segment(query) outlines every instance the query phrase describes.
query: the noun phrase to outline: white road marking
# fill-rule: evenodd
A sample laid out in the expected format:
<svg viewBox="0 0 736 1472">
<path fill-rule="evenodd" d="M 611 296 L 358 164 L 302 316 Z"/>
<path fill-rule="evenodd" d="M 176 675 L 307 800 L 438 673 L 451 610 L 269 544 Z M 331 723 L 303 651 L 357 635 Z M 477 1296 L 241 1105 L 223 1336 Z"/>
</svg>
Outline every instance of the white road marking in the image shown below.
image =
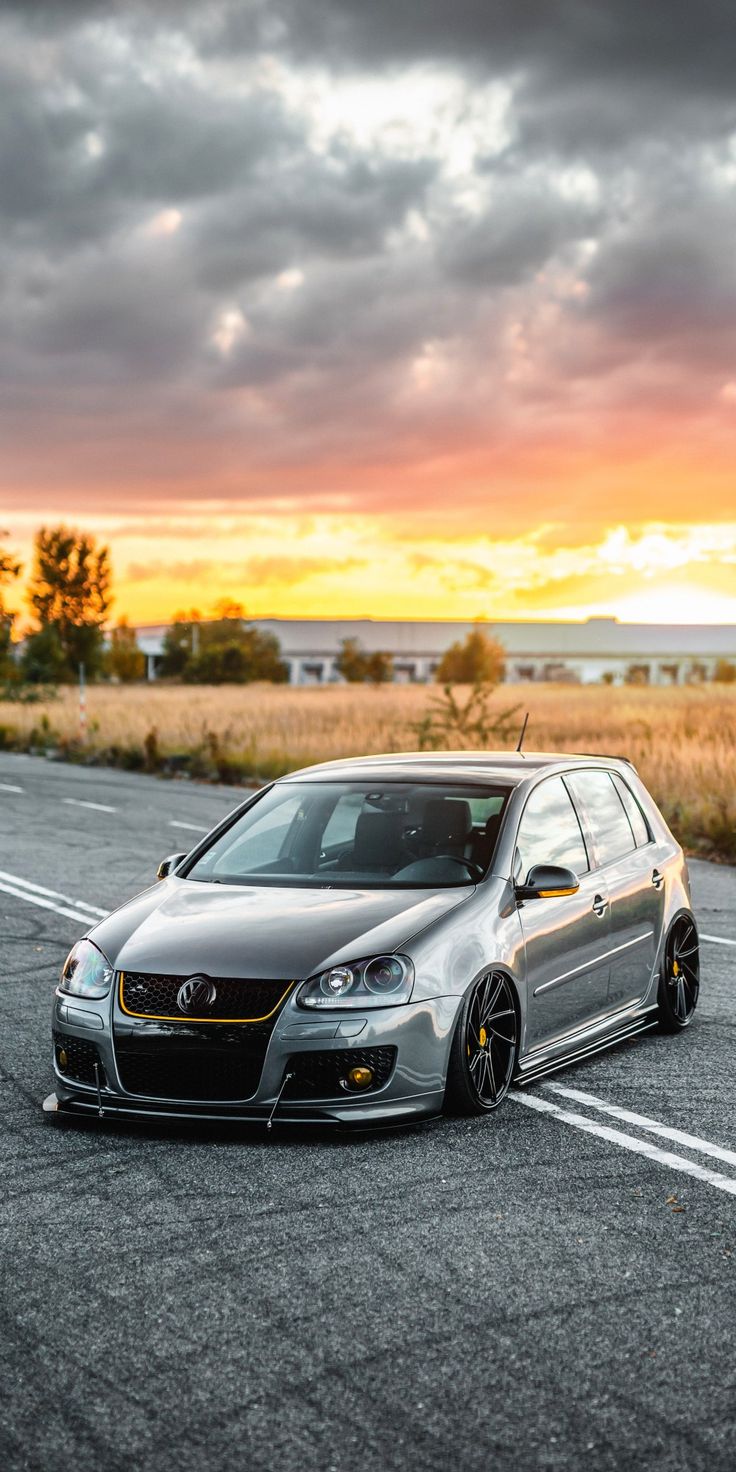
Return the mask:
<svg viewBox="0 0 736 1472">
<path fill-rule="evenodd" d="M 715 936 L 701 933 L 699 939 L 712 943 L 729 946 L 736 946 L 736 940 L 723 937 Z"/>
<path fill-rule="evenodd" d="M 632 1111 L 609 1103 L 592 1094 L 556 1083 L 548 1083 L 543 1086 L 556 1094 L 635 1126 L 645 1131 L 658 1135 L 692 1151 L 708 1155 L 725 1163 L 736 1167 L 736 1151 L 730 1150 L 673 1127 L 668 1126 Z"/>
<path fill-rule="evenodd" d="M 61 802 L 67 805 L 72 805 L 109 813 L 114 813 L 118 810 L 115 807 L 91 801 L 82 800 L 71 798 L 62 798 Z"/>
<path fill-rule="evenodd" d="M 91 916 L 98 918 L 106 918 L 111 911 L 97 907 L 75 897 L 50 889 L 11 873 L 0 870 L 0 879 L 14 886 L 57 901 L 61 901 L 77 910 L 88 911 Z"/>
<path fill-rule="evenodd" d="M 0 891 L 24 900 L 42 908 L 50 910 L 78 921 L 88 930 L 94 922 L 94 917 L 59 904 L 38 894 L 8 884 L 0 881 Z"/>
<path fill-rule="evenodd" d="M 169 820 L 169 826 L 180 829 L 188 830 L 204 834 L 210 831 L 208 828 L 186 822 L 175 820 Z"/>
<path fill-rule="evenodd" d="M 709 1168 L 665 1150 L 647 1140 L 643 1140 L 590 1119 L 580 1114 L 563 1109 L 550 1101 L 539 1096 L 513 1090 L 507 1097 L 532 1109 L 552 1116 L 585 1132 L 601 1138 L 637 1154 L 642 1155 L 678 1172 L 692 1176 L 736 1197 L 736 1179 L 724 1175 Z"/>
<path fill-rule="evenodd" d="M 8 783 L 0 782 L 0 790 L 20 794 L 24 794 L 24 789 L 20 786 Z"/>
</svg>

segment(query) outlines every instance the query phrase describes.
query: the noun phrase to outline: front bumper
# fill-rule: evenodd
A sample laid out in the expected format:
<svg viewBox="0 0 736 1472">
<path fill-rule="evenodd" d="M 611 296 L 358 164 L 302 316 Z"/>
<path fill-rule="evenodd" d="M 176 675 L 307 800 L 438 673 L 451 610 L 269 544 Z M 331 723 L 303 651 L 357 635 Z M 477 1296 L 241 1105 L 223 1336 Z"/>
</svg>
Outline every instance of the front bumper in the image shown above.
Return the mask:
<svg viewBox="0 0 736 1472">
<path fill-rule="evenodd" d="M 289 999 L 279 1014 L 267 1045 L 257 1086 L 248 1098 L 227 1100 L 140 1095 L 123 1086 L 115 1042 L 124 1035 L 127 1044 L 145 1036 L 148 1024 L 122 1016 L 114 996 L 102 1002 L 87 1002 L 58 993 L 54 1000 L 53 1033 L 70 1041 L 69 1053 L 76 1047 L 99 1059 L 99 1092 L 96 1083 L 73 1079 L 57 1065 L 58 1045 L 55 1054 L 55 1091 L 44 1103 L 45 1113 L 105 1118 L 268 1123 L 291 1065 L 316 1053 L 323 1059 L 332 1051 L 342 1061 L 355 1050 L 356 1061 L 369 1050 L 395 1048 L 395 1062 L 384 1085 L 353 1094 L 334 1087 L 317 1098 L 312 1087 L 307 1098 L 294 1097 L 294 1086 L 288 1086 L 274 1116 L 279 1122 L 297 1125 L 386 1125 L 436 1116 L 442 1108 L 450 1044 L 462 997 L 448 996 L 398 1007 L 374 1009 L 361 1014 L 342 1011 L 313 1018 Z M 183 1035 L 188 1024 L 177 1024 Z"/>
</svg>

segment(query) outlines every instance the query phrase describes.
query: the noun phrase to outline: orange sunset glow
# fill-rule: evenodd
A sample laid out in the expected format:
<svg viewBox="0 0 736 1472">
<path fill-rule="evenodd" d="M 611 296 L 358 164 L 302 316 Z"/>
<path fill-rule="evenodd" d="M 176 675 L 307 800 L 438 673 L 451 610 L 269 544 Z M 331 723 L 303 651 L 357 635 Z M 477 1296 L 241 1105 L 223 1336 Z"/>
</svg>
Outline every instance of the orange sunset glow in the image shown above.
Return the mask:
<svg viewBox="0 0 736 1472">
<path fill-rule="evenodd" d="M 92 531 L 112 549 L 115 616 L 145 624 L 234 597 L 255 615 L 476 619 L 617 617 L 641 622 L 724 622 L 736 620 L 736 273 L 732 256 L 736 136 L 716 47 L 704 49 L 697 76 L 688 68 L 692 40 L 685 18 L 660 48 L 643 47 L 636 7 L 600 6 L 594 28 L 581 12 L 562 36 L 543 6 L 515 26 L 496 8 L 427 6 L 422 25 L 408 26 L 390 5 L 280 0 L 274 6 L 59 7 L 43 30 L 21 7 L 0 19 L 9 147 L 5 157 L 2 364 L 0 522 L 7 544 L 28 568 L 37 526 L 62 521 Z M 20 585 L 6 599 L 24 615 Z"/>
</svg>

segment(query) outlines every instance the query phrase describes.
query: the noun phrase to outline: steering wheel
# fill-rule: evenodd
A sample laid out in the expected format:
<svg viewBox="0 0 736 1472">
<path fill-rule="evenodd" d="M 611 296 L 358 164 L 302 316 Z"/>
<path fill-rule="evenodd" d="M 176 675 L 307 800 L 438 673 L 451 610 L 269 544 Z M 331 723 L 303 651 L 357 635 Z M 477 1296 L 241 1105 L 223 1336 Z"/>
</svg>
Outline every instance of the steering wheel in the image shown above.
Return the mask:
<svg viewBox="0 0 736 1472">
<path fill-rule="evenodd" d="M 452 862 L 461 865 L 469 871 L 470 875 L 475 877 L 480 880 L 483 878 L 485 871 L 481 865 L 473 861 L 450 854 L 435 854 L 430 857 Z"/>
</svg>

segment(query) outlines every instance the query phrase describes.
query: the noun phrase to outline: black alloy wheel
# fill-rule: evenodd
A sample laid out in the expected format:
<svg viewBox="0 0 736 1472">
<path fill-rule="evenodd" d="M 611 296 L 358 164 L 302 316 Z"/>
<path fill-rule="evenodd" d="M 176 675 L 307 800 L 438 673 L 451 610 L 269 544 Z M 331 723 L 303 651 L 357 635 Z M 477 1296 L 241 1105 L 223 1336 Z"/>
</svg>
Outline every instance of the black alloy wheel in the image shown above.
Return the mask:
<svg viewBox="0 0 736 1472">
<path fill-rule="evenodd" d="M 692 1019 L 697 1003 L 699 991 L 699 945 L 697 933 L 693 919 L 687 915 L 681 915 L 674 922 L 668 934 L 665 945 L 658 997 L 660 1026 L 667 1032 L 679 1032 L 688 1025 Z"/>
<path fill-rule="evenodd" d="M 477 981 L 465 1001 L 456 1030 L 451 1050 L 445 1099 L 447 1112 L 466 1114 L 482 1114 L 494 1110 L 506 1094 L 512 1078 L 516 1059 L 518 1036 L 518 1021 L 512 984 L 504 972 L 491 970 Z"/>
</svg>

